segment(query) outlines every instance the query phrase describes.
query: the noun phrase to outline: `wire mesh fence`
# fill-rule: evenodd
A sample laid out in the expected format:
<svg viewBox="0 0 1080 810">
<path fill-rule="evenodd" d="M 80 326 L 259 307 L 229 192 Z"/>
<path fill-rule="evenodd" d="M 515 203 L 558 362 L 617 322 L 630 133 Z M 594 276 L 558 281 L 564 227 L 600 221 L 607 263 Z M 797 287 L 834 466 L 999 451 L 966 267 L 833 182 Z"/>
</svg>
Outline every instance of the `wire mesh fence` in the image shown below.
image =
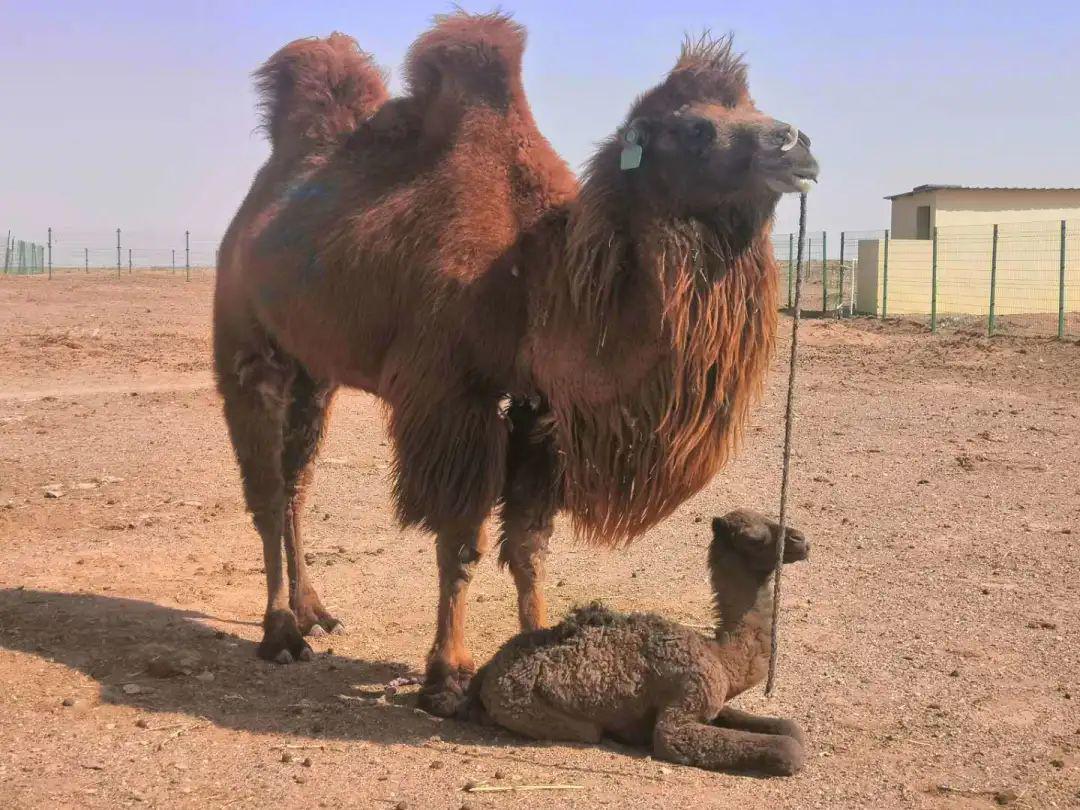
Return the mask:
<svg viewBox="0 0 1080 810">
<path fill-rule="evenodd" d="M 46 272 L 46 247 L 43 245 L 14 238 L 9 230 L 6 236 L 3 254 L 4 258 L 3 270 L 4 274 L 28 275 Z"/>
<path fill-rule="evenodd" d="M 839 236 L 823 231 L 807 233 L 803 244 L 804 288 L 802 306 L 806 311 L 826 314 L 849 315 L 854 312 L 858 257 L 848 232 L 841 232 Z M 793 307 L 794 271 L 797 260 L 798 247 L 796 234 L 775 234 L 772 238 L 773 249 L 777 259 L 781 277 L 779 288 L 779 307 L 789 308 Z"/>
<path fill-rule="evenodd" d="M 216 267 L 218 239 L 195 238 L 188 231 L 178 230 L 171 244 L 164 244 L 160 234 L 119 228 L 111 231 L 90 231 L 61 228 L 49 229 L 47 245 L 53 269 L 57 271 L 110 271 L 120 274 L 137 270 L 154 270 L 180 273 Z"/>
<path fill-rule="evenodd" d="M 933 332 L 942 329 L 976 330 L 991 334 L 1080 336 L 1080 221 L 1054 221 L 935 227 L 931 239 L 894 239 L 886 232 L 881 239 L 860 240 L 856 312 L 883 317 L 901 317 L 926 324 Z"/>
<path fill-rule="evenodd" d="M 936 227 L 930 239 L 895 239 L 888 230 L 809 232 L 803 245 L 805 280 L 803 306 L 807 311 L 839 316 L 862 315 L 915 319 L 931 329 L 962 329 L 998 333 L 1080 337 L 1080 220 L 1049 221 Z M 111 231 L 50 228 L 43 243 L 15 239 L 9 230 L 4 244 L 4 274 L 51 274 L 55 272 L 111 272 L 121 276 L 141 269 L 190 275 L 192 271 L 216 268 L 219 239 L 194 237 L 189 231 L 177 230 L 171 239 L 149 232 L 119 228 Z M 777 307 L 792 307 L 798 247 L 796 234 L 775 233 L 771 241 L 780 272 Z"/>
<path fill-rule="evenodd" d="M 137 270 L 165 271 L 190 276 L 191 272 L 216 268 L 219 238 L 196 238 L 189 232 L 180 230 L 170 246 L 161 245 L 169 240 L 156 233 L 117 229 L 109 231 L 48 228 L 43 242 L 28 242 L 16 239 L 8 232 L 4 248 L 4 274 L 44 274 L 51 277 L 53 273 L 74 272 L 88 273 L 106 271 L 119 275 Z"/>
</svg>

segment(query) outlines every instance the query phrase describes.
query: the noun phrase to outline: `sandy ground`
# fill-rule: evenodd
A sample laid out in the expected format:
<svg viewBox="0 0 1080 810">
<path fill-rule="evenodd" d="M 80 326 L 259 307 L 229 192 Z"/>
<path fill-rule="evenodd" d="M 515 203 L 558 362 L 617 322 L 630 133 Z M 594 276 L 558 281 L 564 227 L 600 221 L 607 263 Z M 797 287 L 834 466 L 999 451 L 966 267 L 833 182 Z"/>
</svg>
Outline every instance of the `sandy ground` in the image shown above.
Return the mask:
<svg viewBox="0 0 1080 810">
<path fill-rule="evenodd" d="M 343 395 L 320 462 L 306 520 L 313 569 L 327 604 L 350 625 L 351 635 L 314 640 L 318 660 L 284 668 L 254 657 L 264 593 L 258 540 L 246 517 L 208 362 L 211 277 L 138 274 L 120 279 L 102 274 L 0 280 L 0 805 L 7 807 L 602 807 L 1061 807 L 1080 806 L 1080 345 L 1027 339 L 929 335 L 913 324 L 807 321 L 801 370 L 792 520 L 814 541 L 812 561 L 787 569 L 780 683 L 774 700 L 747 694 L 740 705 L 793 717 L 803 724 L 812 747 L 807 769 L 794 779 L 763 780 L 666 765 L 622 746 L 541 745 L 417 712 L 413 688 L 385 698 L 383 684 L 419 670 L 432 632 L 436 585 L 431 538 L 395 527 L 388 497 L 388 451 L 377 402 L 357 393 Z M 739 504 L 776 511 L 783 375 L 780 359 L 739 460 L 671 519 L 623 552 L 577 546 L 561 523 L 554 543 L 549 590 L 554 614 L 598 596 L 617 608 L 654 610 L 691 624 L 710 622 L 703 558 L 709 517 Z M 481 661 L 515 630 L 510 578 L 487 562 L 474 585 L 470 637 Z M 190 674 L 155 679 L 145 666 L 162 645 L 187 657 Z M 467 794 L 469 782 L 502 786 L 571 784 L 579 791 Z"/>
</svg>

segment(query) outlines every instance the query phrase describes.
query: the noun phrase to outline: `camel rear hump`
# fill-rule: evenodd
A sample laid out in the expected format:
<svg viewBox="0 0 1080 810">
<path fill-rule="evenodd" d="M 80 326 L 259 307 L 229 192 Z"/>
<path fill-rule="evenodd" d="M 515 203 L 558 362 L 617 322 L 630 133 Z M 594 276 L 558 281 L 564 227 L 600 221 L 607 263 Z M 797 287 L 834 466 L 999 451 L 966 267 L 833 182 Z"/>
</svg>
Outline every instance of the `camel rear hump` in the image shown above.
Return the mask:
<svg viewBox="0 0 1080 810">
<path fill-rule="evenodd" d="M 384 71 L 377 66 L 371 56 L 360 49 L 352 37 L 336 32 L 325 38 L 306 38 L 293 41 L 279 50 L 254 74 L 262 115 L 262 124 L 271 141 L 274 151 L 299 149 L 308 152 L 335 145 L 378 109 L 388 98 Z"/>
<path fill-rule="evenodd" d="M 454 106 L 466 107 L 480 102 L 504 111 L 513 100 L 525 101 L 520 76 L 526 37 L 525 30 L 506 15 L 499 13 L 476 15 L 457 12 L 437 16 L 433 28 L 419 37 L 409 50 L 404 73 L 411 93 L 423 108 Z"/>
</svg>

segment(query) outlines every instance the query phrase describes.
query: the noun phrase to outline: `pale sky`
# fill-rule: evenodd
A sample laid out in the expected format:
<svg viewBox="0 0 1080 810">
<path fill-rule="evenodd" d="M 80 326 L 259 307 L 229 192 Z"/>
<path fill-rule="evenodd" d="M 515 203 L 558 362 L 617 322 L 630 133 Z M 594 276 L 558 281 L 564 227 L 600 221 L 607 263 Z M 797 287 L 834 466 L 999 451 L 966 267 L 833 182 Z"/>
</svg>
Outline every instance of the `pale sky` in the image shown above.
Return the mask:
<svg viewBox="0 0 1080 810">
<path fill-rule="evenodd" d="M 823 173 L 809 204 L 811 229 L 873 229 L 887 226 L 888 207 L 882 196 L 929 182 L 983 185 L 1080 186 L 1080 2 L 1025 2 L 732 2 L 673 0 L 652 4 L 634 0 L 612 3 L 506 0 L 501 5 L 529 30 L 524 82 L 541 129 L 573 166 L 579 167 L 597 143 L 618 125 L 635 95 L 656 83 L 673 64 L 683 33 L 733 30 L 738 48 L 748 54 L 752 92 L 762 110 L 800 126 L 812 139 Z M 435 13 L 451 9 L 444 2 L 309 2 L 0 0 L 0 233 L 10 228 L 20 238 L 44 241 L 47 226 L 55 229 L 59 258 L 88 246 L 115 260 L 115 227 L 124 228 L 125 245 L 161 253 L 183 246 L 183 230 L 190 229 L 196 250 L 211 252 L 269 148 L 257 130 L 250 73 L 277 48 L 296 37 L 348 32 L 397 78 L 405 49 Z M 777 231 L 794 228 L 795 200 L 788 197 L 779 211 Z M 464 3 L 469 10 L 488 11 L 492 6 Z"/>
</svg>

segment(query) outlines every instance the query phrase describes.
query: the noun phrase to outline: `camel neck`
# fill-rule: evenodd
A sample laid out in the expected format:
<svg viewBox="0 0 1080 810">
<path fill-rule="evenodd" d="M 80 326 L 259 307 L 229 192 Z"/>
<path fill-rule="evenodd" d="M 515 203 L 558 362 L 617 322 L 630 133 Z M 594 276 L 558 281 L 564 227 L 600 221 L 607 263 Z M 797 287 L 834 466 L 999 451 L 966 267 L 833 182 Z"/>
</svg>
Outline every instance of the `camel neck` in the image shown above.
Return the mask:
<svg viewBox="0 0 1080 810">
<path fill-rule="evenodd" d="M 742 576 L 730 576 L 713 588 L 717 619 L 714 645 L 717 653 L 729 673 L 732 693 L 729 697 L 751 687 L 762 680 L 765 674 L 771 646 L 773 595 L 771 575 L 762 580 L 747 572 Z"/>
<path fill-rule="evenodd" d="M 535 385 L 550 400 L 566 471 L 565 504 L 579 534 L 602 544 L 616 544 L 639 535 L 704 486 L 725 463 L 740 438 L 751 404 L 759 395 L 776 334 L 775 298 L 779 278 L 764 230 L 734 258 L 728 251 L 731 241 L 717 229 L 698 220 L 671 217 L 620 191 L 619 184 L 589 177 L 578 199 L 550 221 L 552 230 L 527 244 L 530 267 L 539 267 L 524 361 Z"/>
</svg>

